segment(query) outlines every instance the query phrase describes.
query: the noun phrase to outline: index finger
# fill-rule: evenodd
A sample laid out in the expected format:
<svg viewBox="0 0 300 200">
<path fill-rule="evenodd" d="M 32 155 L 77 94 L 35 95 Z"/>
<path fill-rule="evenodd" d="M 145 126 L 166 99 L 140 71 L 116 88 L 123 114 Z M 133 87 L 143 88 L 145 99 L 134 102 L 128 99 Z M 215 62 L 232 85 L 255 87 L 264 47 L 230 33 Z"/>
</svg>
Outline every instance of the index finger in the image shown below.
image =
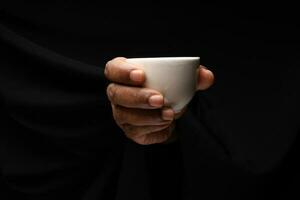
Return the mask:
<svg viewBox="0 0 300 200">
<path fill-rule="evenodd" d="M 144 71 L 140 69 L 139 70 L 137 66 L 130 63 L 126 62 L 126 58 L 122 57 L 118 57 L 106 63 L 106 64 L 104 73 L 107 79 L 113 82 L 128 85 L 138 86 L 142 86 L 145 80 L 145 76 Z"/>
</svg>

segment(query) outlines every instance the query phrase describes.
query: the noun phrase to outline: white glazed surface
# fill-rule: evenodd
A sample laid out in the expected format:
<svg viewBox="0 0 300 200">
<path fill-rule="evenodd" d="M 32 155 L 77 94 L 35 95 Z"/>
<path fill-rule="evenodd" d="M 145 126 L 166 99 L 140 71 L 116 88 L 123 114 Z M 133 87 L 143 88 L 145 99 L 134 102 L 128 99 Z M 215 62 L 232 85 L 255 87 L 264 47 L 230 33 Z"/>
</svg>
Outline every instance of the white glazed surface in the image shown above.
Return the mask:
<svg viewBox="0 0 300 200">
<path fill-rule="evenodd" d="M 196 90 L 197 80 L 197 69 L 200 63 L 200 57 L 156 57 L 154 58 L 128 58 L 127 61 L 129 63 L 136 64 L 136 66 L 144 71 L 146 76 L 145 87 L 157 90 L 157 91 L 161 92 L 165 99 L 165 106 L 171 106 L 175 112 L 180 112 L 190 101 L 194 95 Z"/>
</svg>

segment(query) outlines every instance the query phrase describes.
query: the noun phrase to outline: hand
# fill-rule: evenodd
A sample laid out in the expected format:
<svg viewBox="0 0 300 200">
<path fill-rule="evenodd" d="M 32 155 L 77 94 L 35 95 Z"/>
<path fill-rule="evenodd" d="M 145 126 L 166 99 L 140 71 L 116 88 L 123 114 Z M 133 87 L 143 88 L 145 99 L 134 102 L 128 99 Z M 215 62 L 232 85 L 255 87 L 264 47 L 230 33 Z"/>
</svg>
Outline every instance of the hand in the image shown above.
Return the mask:
<svg viewBox="0 0 300 200">
<path fill-rule="evenodd" d="M 145 80 L 145 75 L 143 71 L 139 69 L 134 65 L 126 62 L 126 58 L 118 57 L 106 63 L 104 75 L 112 82 L 107 88 L 107 95 L 111 103 L 114 118 L 117 124 L 124 132 L 126 136 L 135 142 L 142 145 L 146 145 L 166 142 L 171 135 L 175 126 L 175 119 L 179 118 L 183 113 L 185 109 L 180 113 L 175 115 L 173 109 L 164 107 L 164 97 L 158 91 L 151 89 L 142 87 Z M 197 87 L 198 90 L 204 90 L 208 88 L 213 84 L 214 76 L 212 72 L 208 70 L 203 66 L 200 66 L 198 72 L 199 75 Z"/>
</svg>

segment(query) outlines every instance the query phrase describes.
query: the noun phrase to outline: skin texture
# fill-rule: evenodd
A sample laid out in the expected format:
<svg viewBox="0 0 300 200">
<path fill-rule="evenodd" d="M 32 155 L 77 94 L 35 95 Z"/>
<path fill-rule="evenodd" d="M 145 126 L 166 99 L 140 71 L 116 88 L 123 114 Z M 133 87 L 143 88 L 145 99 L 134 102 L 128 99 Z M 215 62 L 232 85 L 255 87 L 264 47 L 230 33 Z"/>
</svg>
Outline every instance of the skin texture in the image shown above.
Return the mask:
<svg viewBox="0 0 300 200">
<path fill-rule="evenodd" d="M 113 116 L 117 124 L 124 132 L 127 137 L 137 143 L 143 145 L 147 145 L 159 143 L 164 143 L 171 139 L 174 134 L 176 120 L 185 112 L 186 108 L 179 113 L 175 115 L 173 110 L 170 108 L 164 107 L 164 98 L 158 91 L 147 88 L 143 88 L 142 86 L 145 80 L 145 75 L 143 71 L 139 69 L 134 65 L 126 62 L 126 58 L 122 57 L 117 57 L 107 62 L 104 71 L 106 78 L 111 81 L 107 88 L 107 95 L 111 103 Z M 199 81 L 197 86 L 197 90 L 204 90 L 210 87 L 214 81 L 214 76 L 212 72 L 205 67 L 200 65 L 198 69 Z"/>
</svg>

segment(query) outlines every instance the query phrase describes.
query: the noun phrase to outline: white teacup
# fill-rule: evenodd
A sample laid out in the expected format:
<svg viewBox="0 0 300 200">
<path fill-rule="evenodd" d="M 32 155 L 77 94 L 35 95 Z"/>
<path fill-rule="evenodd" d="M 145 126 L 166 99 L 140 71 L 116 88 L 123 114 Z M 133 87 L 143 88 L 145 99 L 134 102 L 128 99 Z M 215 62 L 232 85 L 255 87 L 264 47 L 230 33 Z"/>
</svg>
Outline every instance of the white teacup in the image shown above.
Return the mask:
<svg viewBox="0 0 300 200">
<path fill-rule="evenodd" d="M 146 76 L 145 87 L 157 90 L 164 96 L 165 100 L 165 105 L 171 107 L 176 113 L 181 111 L 190 101 L 193 97 L 195 93 L 197 85 L 197 81 L 198 77 L 197 72 L 200 62 L 200 57 L 155 57 L 153 58 L 128 58 L 127 61 L 129 63 L 136 64 L 136 66 L 144 71 Z"/>
</svg>

